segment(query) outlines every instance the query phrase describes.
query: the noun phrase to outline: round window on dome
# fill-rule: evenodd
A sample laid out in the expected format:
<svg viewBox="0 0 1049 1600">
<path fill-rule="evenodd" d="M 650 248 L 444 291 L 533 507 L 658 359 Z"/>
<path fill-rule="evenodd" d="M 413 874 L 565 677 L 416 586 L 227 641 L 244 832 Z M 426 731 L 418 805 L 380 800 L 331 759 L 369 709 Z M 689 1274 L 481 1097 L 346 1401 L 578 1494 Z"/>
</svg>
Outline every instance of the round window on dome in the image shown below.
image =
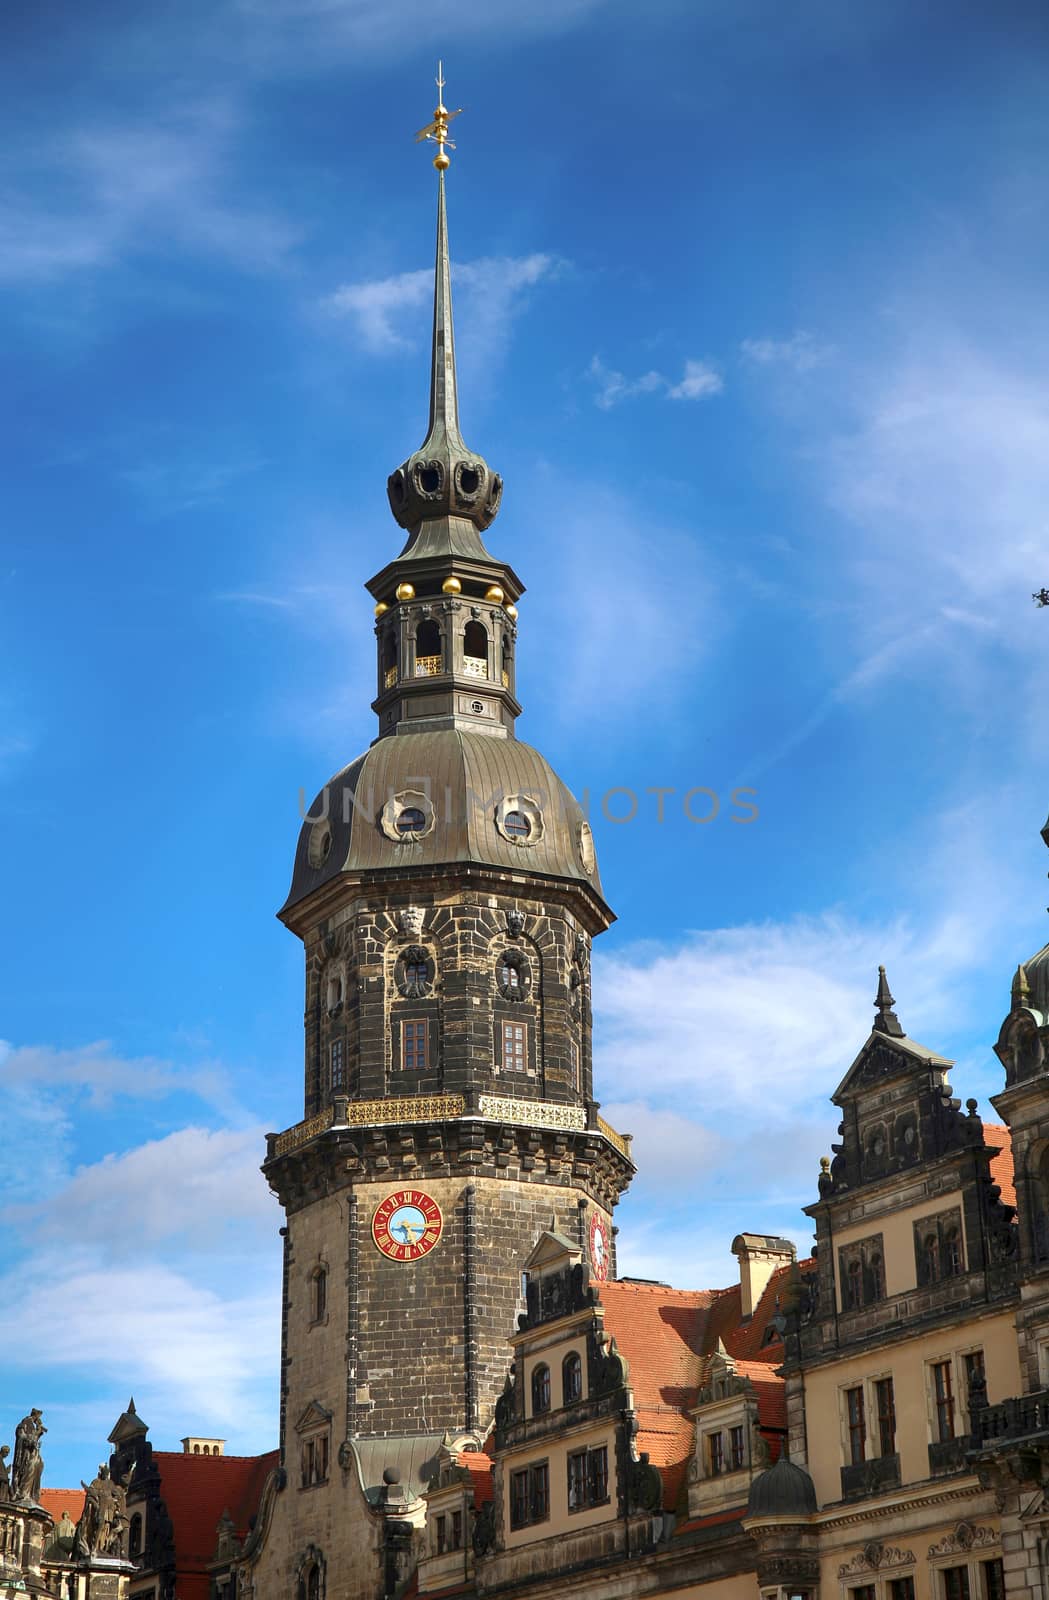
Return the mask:
<svg viewBox="0 0 1049 1600">
<path fill-rule="evenodd" d="M 378 820 L 381 831 L 389 839 L 397 843 L 409 845 L 426 837 L 433 831 L 435 820 L 434 808 L 428 796 L 419 791 L 403 791 L 391 796 L 384 805 Z"/>
<path fill-rule="evenodd" d="M 524 847 L 533 846 L 542 839 L 544 832 L 543 812 L 537 800 L 522 794 L 506 795 L 495 809 L 495 822 L 499 833 L 512 844 Z"/>
<path fill-rule="evenodd" d="M 313 823 L 310 831 L 307 848 L 309 866 L 317 871 L 323 865 L 331 851 L 332 843 L 332 830 L 328 818 L 321 818 Z"/>
</svg>

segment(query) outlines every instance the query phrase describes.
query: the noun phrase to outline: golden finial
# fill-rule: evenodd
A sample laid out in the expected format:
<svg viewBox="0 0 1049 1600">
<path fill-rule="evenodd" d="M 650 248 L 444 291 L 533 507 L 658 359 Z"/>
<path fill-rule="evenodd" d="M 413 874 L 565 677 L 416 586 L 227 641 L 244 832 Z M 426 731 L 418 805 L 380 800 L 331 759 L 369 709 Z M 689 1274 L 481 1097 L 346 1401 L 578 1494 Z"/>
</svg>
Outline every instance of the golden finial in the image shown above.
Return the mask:
<svg viewBox="0 0 1049 1600">
<path fill-rule="evenodd" d="M 455 143 L 448 139 L 448 125 L 451 120 L 460 114 L 463 107 L 449 112 L 443 103 L 443 90 L 445 83 L 443 76 L 443 64 L 439 61 L 436 82 L 438 89 L 438 103 L 435 109 L 433 121 L 416 134 L 416 142 L 428 141 L 437 144 L 438 152 L 433 161 L 434 168 L 443 173 L 450 166 L 450 159 L 446 152 L 446 148 L 452 150 L 456 148 Z"/>
</svg>

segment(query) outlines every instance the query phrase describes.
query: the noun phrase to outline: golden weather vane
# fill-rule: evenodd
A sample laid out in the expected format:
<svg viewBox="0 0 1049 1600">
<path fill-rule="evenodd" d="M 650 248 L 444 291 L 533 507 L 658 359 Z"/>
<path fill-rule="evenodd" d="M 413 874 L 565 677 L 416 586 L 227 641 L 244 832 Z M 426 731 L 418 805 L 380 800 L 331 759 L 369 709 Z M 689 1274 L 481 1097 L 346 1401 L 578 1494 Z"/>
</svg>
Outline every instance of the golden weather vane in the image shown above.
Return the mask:
<svg viewBox="0 0 1049 1600">
<path fill-rule="evenodd" d="M 448 138 L 448 125 L 451 120 L 460 114 L 463 107 L 449 112 L 443 103 L 443 90 L 445 83 L 443 76 L 443 64 L 439 61 L 436 82 L 438 89 L 438 101 L 433 120 L 416 134 L 416 142 L 426 141 L 437 144 L 438 152 L 433 161 L 434 167 L 441 173 L 450 166 L 450 159 L 446 152 L 446 148 L 452 150 L 456 148 L 455 143 Z"/>
</svg>

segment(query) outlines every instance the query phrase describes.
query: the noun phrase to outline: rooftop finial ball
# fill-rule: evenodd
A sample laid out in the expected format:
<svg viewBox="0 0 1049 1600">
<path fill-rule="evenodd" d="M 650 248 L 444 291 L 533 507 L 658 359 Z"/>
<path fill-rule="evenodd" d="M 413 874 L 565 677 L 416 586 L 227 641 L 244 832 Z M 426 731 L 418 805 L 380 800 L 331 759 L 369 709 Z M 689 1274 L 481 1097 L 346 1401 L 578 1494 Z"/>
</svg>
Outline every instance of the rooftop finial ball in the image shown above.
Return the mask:
<svg viewBox="0 0 1049 1600">
<path fill-rule="evenodd" d="M 407 601 L 415 598 L 415 588 L 411 583 L 403 582 L 397 586 L 396 592 L 396 596 L 399 601 Z"/>
<path fill-rule="evenodd" d="M 446 594 L 453 595 L 457 595 L 461 593 L 462 587 L 461 581 L 456 576 L 452 575 L 445 579 L 442 585 L 442 591 Z"/>
<path fill-rule="evenodd" d="M 502 604 L 504 600 L 504 591 L 497 585 L 493 585 L 486 590 L 485 599 L 494 604 Z"/>
<path fill-rule="evenodd" d="M 505 610 L 507 615 L 511 620 L 516 621 L 518 614 L 518 610 L 516 606 L 511 603 L 505 606 Z"/>
<path fill-rule="evenodd" d="M 374 614 L 377 619 L 382 617 L 389 609 L 389 605 L 383 601 L 375 605 Z"/>
<path fill-rule="evenodd" d="M 450 158 L 442 151 L 434 158 L 433 165 L 438 171 L 442 172 L 448 169 L 450 165 Z"/>
</svg>

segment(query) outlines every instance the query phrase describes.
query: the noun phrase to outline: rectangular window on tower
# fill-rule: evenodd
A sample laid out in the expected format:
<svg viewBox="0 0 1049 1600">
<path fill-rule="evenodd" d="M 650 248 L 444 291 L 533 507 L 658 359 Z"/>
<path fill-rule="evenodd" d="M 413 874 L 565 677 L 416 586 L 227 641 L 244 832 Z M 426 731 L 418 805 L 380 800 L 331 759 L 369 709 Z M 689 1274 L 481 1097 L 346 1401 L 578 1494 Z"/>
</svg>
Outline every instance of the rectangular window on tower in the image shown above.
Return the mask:
<svg viewBox="0 0 1049 1600">
<path fill-rule="evenodd" d="M 330 1049 L 330 1084 L 332 1092 L 339 1092 L 345 1088 L 345 1066 L 344 1043 L 343 1039 L 336 1039 L 331 1042 Z"/>
<path fill-rule="evenodd" d="M 428 1038 L 426 1021 L 403 1021 L 401 1027 L 401 1062 L 403 1070 L 407 1072 L 421 1072 L 426 1070 L 428 1065 Z"/>
<path fill-rule="evenodd" d="M 527 1037 L 527 1024 L 504 1022 L 501 1027 L 502 1049 L 502 1069 L 507 1072 L 526 1073 L 528 1066 Z"/>
</svg>

